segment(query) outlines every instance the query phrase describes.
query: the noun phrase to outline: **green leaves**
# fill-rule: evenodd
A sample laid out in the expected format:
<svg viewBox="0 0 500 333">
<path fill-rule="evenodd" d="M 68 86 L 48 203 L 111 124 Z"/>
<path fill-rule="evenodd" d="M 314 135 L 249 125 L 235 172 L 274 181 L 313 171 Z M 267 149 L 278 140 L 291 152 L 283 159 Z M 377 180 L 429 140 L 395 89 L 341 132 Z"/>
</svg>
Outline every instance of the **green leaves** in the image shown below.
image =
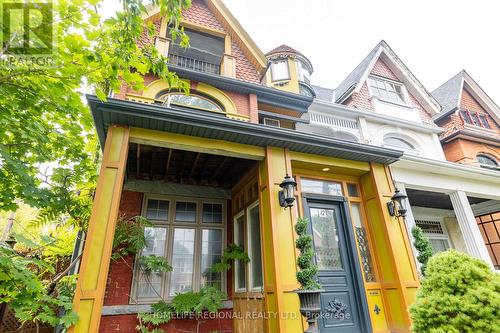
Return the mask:
<svg viewBox="0 0 500 333">
<path fill-rule="evenodd" d="M 146 256 L 142 256 L 139 258 L 139 262 L 143 271 L 148 275 L 153 274 L 159 275 L 162 273 L 172 271 L 172 267 L 164 257 L 153 255 L 148 255 Z"/>
<path fill-rule="evenodd" d="M 425 276 L 427 263 L 429 259 L 433 254 L 432 247 L 430 242 L 424 234 L 421 228 L 417 226 L 414 226 L 411 231 L 414 239 L 414 245 L 417 251 L 418 251 L 417 260 L 422 264 L 421 269 L 422 275 Z"/>
<path fill-rule="evenodd" d="M 425 279 L 423 279 L 421 288 L 417 294 L 416 302 L 410 307 L 410 313 L 413 325 L 412 330 L 416 333 L 439 332 L 459 332 L 464 333 L 487 332 L 496 333 L 500 332 L 500 275 L 493 272 L 485 262 L 462 253 L 453 250 L 435 254 L 428 262 Z"/>
<path fill-rule="evenodd" d="M 112 260 L 116 260 L 120 258 L 139 253 L 144 248 L 147 246 L 147 240 L 144 233 L 144 228 L 152 226 L 153 224 L 145 218 L 140 216 L 137 216 L 130 219 L 127 219 L 122 217 L 118 220 L 113 241 L 113 247 Z"/>
</svg>

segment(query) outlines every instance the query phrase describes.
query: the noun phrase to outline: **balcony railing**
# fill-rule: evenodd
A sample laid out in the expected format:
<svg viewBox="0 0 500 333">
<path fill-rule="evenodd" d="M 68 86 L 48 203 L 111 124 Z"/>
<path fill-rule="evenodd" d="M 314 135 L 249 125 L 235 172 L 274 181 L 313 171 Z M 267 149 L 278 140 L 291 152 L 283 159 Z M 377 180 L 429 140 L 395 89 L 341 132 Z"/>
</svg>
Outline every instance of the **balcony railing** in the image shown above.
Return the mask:
<svg viewBox="0 0 500 333">
<path fill-rule="evenodd" d="M 207 62 L 192 58 L 185 57 L 180 55 L 169 53 L 168 57 L 169 59 L 169 63 L 177 66 L 194 70 L 214 74 L 220 74 L 220 65 Z"/>
<path fill-rule="evenodd" d="M 335 128 L 347 130 L 352 131 L 357 131 L 359 130 L 357 121 L 334 117 L 317 113 L 311 112 L 310 115 L 310 119 L 311 123 L 314 123 L 323 125 L 327 125 Z"/>
</svg>

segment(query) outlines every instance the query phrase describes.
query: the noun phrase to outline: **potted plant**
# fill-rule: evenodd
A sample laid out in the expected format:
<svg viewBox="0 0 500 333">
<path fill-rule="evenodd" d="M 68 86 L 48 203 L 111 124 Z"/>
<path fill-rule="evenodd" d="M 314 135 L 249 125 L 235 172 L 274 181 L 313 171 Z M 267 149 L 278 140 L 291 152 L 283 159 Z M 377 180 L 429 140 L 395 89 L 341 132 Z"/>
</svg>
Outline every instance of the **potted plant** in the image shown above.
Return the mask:
<svg viewBox="0 0 500 333">
<path fill-rule="evenodd" d="M 295 226 L 295 230 L 298 236 L 296 243 L 296 247 L 301 252 L 297 259 L 297 263 L 299 270 L 296 275 L 300 288 L 295 291 L 298 294 L 300 302 L 300 311 L 303 316 L 307 318 L 308 327 L 304 333 L 315 333 L 319 332 L 317 325 L 317 319 L 321 311 L 320 295 L 323 291 L 320 284 L 316 281 L 317 267 L 313 262 L 314 250 L 313 252 L 312 236 L 308 234 L 307 229 L 309 223 L 308 219 L 303 218 L 299 218 Z"/>
</svg>

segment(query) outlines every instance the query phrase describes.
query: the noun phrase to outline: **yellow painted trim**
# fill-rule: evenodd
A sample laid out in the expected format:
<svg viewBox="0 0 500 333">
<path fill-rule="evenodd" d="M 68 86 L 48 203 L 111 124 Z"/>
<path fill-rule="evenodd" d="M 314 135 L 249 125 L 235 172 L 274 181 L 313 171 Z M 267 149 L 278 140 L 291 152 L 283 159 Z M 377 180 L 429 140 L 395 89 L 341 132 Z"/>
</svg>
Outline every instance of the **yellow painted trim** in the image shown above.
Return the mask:
<svg viewBox="0 0 500 333">
<path fill-rule="evenodd" d="M 73 310 L 80 316 L 77 324 L 69 329 L 67 333 L 93 333 L 99 331 L 99 327 L 108 273 L 114 235 L 125 171 L 128 150 L 129 136 L 129 128 L 111 126 L 108 131 L 106 140 L 101 168 L 98 181 L 85 245 L 73 303 Z"/>
<path fill-rule="evenodd" d="M 203 93 L 212 97 L 216 100 L 222 105 L 224 109 L 224 113 L 229 117 L 233 119 L 239 119 L 246 120 L 250 118 L 245 115 L 238 114 L 236 106 L 232 99 L 226 94 L 222 91 L 214 87 L 204 83 L 200 82 L 197 85 L 195 90 L 198 92 Z M 150 101 L 154 101 L 158 93 L 159 93 L 165 90 L 178 88 L 178 86 L 171 86 L 164 80 L 159 79 L 152 82 L 145 88 L 143 93 L 142 98 L 145 102 Z M 180 80 L 189 86 L 190 82 L 189 80 Z"/>
<path fill-rule="evenodd" d="M 368 172 L 370 171 L 370 166 L 368 162 L 355 161 L 323 156 L 304 153 L 291 151 L 290 154 L 290 159 L 293 163 L 293 161 L 307 162 L 305 163 L 317 164 L 334 167 L 338 167 L 350 169 L 354 169 L 363 171 Z"/>
<path fill-rule="evenodd" d="M 266 147 L 266 159 L 260 163 L 259 172 L 259 180 L 261 207 L 262 235 L 266 251 L 263 251 L 263 256 L 265 268 L 265 299 L 266 311 L 277 313 L 277 317 L 272 316 L 266 320 L 267 332 L 288 333 L 296 333 L 303 332 L 302 318 L 299 313 L 299 307 L 298 296 L 292 291 L 298 287 L 296 276 L 296 251 L 294 241 L 295 237 L 293 213 L 290 209 L 285 209 L 280 206 L 278 198 L 279 183 L 287 172 L 292 173 L 288 151 L 282 148 L 272 147 Z M 293 314 L 297 317 L 284 317 L 279 314 Z M 269 285 L 274 285 L 273 289 L 269 290 Z"/>
<path fill-rule="evenodd" d="M 211 154 L 235 157 L 257 160 L 262 160 L 265 156 L 265 148 L 219 140 L 208 139 L 204 138 L 152 130 L 139 128 L 130 128 L 130 141 L 135 143 L 146 144 L 161 147 L 207 153 Z"/>
<path fill-rule="evenodd" d="M 126 100 L 134 101 L 135 102 L 149 104 L 153 104 L 155 100 L 151 98 L 146 97 L 134 94 L 126 94 L 125 96 Z"/>
<path fill-rule="evenodd" d="M 145 88 L 142 95 L 143 98 L 150 99 L 154 100 L 159 92 L 170 89 L 175 89 L 179 88 L 179 85 L 169 85 L 167 81 L 159 79 L 152 82 L 147 86 Z M 181 79 L 178 80 L 184 82 L 187 86 L 191 85 L 189 80 Z"/>
</svg>

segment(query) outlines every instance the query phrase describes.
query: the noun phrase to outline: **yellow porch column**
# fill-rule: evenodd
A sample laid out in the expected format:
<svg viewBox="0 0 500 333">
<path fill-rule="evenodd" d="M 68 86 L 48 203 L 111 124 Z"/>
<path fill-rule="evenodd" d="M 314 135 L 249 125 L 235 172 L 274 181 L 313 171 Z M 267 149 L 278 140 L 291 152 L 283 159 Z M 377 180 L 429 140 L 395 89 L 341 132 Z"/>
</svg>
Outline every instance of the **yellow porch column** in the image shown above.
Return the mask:
<svg viewBox="0 0 500 333">
<path fill-rule="evenodd" d="M 416 291 L 419 285 L 418 276 L 410 244 L 403 220 L 389 216 L 387 205 L 394 192 L 391 177 L 388 168 L 379 164 L 371 163 L 371 172 L 361 177 L 361 182 L 368 215 L 368 226 L 373 236 L 374 245 L 374 252 L 379 269 L 380 283 L 385 304 L 388 323 L 391 332 L 410 332 L 410 320 L 407 310 L 414 300 Z"/>
<path fill-rule="evenodd" d="M 98 332 L 110 259 L 124 176 L 129 142 L 129 128 L 111 126 L 108 131 L 104 149 L 103 161 L 100 172 L 87 235 L 72 309 L 80 316 L 77 324 L 69 329 L 68 333 L 94 333 Z"/>
<path fill-rule="evenodd" d="M 302 321 L 299 311 L 299 303 L 298 296 L 292 291 L 298 288 L 296 277 L 296 257 L 293 213 L 291 209 L 284 209 L 279 204 L 278 195 L 279 185 L 286 174 L 292 175 L 291 164 L 286 150 L 282 148 L 267 147 L 265 160 L 260 162 L 259 173 L 260 200 L 262 209 L 261 224 L 263 248 L 265 297 L 266 307 L 269 316 L 266 322 L 267 333 L 296 333 L 303 332 Z"/>
</svg>

